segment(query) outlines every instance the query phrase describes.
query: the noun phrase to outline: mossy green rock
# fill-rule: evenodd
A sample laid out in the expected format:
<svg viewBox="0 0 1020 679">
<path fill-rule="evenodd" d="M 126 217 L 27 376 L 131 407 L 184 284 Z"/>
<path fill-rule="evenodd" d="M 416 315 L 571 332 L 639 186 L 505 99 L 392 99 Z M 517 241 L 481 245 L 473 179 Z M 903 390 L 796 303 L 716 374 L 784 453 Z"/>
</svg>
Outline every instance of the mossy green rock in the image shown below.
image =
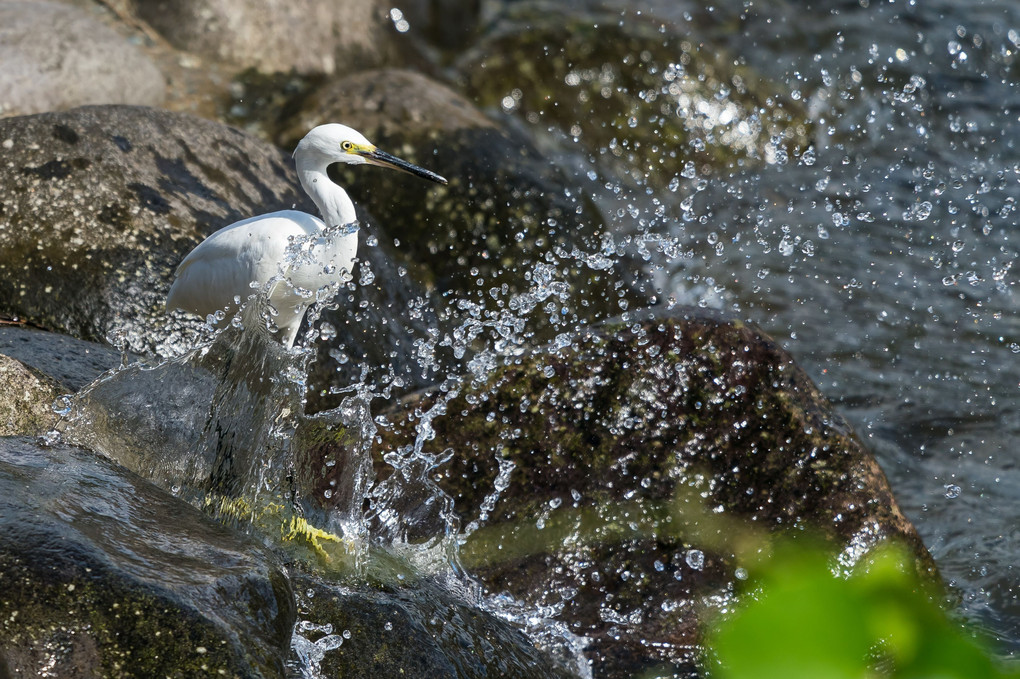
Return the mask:
<svg viewBox="0 0 1020 679">
<path fill-rule="evenodd" d="M 263 678 L 282 677 L 295 613 L 290 586 L 284 571 L 263 547 L 230 531 L 189 506 L 112 463 L 79 449 L 61 445 L 43 447 L 30 438 L 0 438 L 0 617 L 0 676 L 194 677 L 213 676 Z"/>
<path fill-rule="evenodd" d="M 664 666 L 678 672 L 695 672 L 702 615 L 725 606 L 740 568 L 779 530 L 821 534 L 844 562 L 852 562 L 873 544 L 889 538 L 905 542 L 916 555 L 918 569 L 931 577 L 935 567 L 911 524 L 904 518 L 876 461 L 789 355 L 756 328 L 703 311 L 694 310 L 617 323 L 579 333 L 569 342 L 508 362 L 483 381 L 469 383 L 431 423 L 436 435 L 424 444 L 426 452 L 455 451 L 450 464 L 439 470 L 438 484 L 455 499 L 457 511 L 470 534 L 461 552 L 467 568 L 478 573 L 491 592 L 506 592 L 535 606 L 557 607 L 570 630 L 593 640 L 587 651 L 599 677 L 629 677 Z M 385 432 L 381 453 L 412 442 L 416 421 L 440 396 L 430 392 L 406 398 L 402 409 L 383 414 L 397 426 Z"/>
<path fill-rule="evenodd" d="M 766 81 L 747 68 L 668 21 L 658 19 L 653 12 L 613 12 L 583 8 L 585 3 L 554 4 L 529 1 L 509 4 L 478 43 L 456 62 L 467 94 L 484 107 L 499 108 L 521 116 L 540 133 L 556 127 L 565 136 L 576 138 L 584 150 L 619 175 L 660 188 L 683 171 L 689 161 L 706 170 L 772 161 L 790 148 L 806 147 L 810 127 L 805 109 L 777 84 Z"/>
</svg>

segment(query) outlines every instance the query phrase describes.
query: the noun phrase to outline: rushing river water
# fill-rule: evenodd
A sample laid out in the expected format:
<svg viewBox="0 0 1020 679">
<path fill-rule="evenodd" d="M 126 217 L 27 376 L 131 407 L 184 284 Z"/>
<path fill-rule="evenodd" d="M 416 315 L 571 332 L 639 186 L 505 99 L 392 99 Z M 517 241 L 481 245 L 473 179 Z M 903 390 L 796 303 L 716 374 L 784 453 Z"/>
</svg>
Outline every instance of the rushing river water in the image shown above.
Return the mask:
<svg viewBox="0 0 1020 679">
<path fill-rule="evenodd" d="M 648 225 L 629 234 L 635 240 L 672 239 L 687 256 L 670 258 L 652 248 L 651 263 L 661 267 L 665 293 L 683 301 L 719 306 L 761 325 L 787 347 L 875 450 L 908 516 L 915 522 L 946 578 L 961 594 L 966 615 L 997 638 L 1008 655 L 1020 653 L 1020 478 L 1013 446 L 1020 437 L 1020 331 L 1015 263 L 1018 257 L 1017 202 L 1020 198 L 1020 94 L 1017 90 L 1020 6 L 1006 2 L 921 1 L 725 2 L 691 11 L 663 2 L 654 11 L 708 37 L 769 78 L 786 85 L 807 110 L 814 126 L 810 148 L 754 169 L 685 179 L 673 193 L 656 193 L 667 209 L 656 214 L 642 189 L 609 192 L 600 199 L 625 208 L 620 230 L 639 212 Z"/>
</svg>

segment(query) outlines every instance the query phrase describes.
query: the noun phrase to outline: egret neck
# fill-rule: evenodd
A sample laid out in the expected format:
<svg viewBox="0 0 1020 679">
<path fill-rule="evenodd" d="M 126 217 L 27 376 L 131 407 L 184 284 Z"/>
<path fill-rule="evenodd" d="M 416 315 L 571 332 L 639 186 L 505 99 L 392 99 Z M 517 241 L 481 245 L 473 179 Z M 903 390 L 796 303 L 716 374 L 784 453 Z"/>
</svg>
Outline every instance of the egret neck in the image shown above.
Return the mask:
<svg viewBox="0 0 1020 679">
<path fill-rule="evenodd" d="M 357 219 L 354 205 L 345 190 L 330 180 L 327 173 L 327 168 L 331 160 L 320 157 L 308 157 L 313 154 L 296 154 L 296 168 L 300 183 L 305 191 L 312 199 L 319 211 L 327 228 L 354 223 Z"/>
</svg>

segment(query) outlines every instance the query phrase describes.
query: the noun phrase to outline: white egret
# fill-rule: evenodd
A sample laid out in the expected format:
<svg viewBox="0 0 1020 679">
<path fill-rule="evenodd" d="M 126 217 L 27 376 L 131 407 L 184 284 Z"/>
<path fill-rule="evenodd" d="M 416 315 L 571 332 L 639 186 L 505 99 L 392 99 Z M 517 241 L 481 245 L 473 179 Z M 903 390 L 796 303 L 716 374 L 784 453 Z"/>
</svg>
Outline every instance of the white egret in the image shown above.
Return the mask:
<svg viewBox="0 0 1020 679">
<path fill-rule="evenodd" d="M 253 287 L 261 289 L 270 283 L 269 301 L 277 313 L 275 320 L 280 340 L 288 347 L 292 346 L 307 308 L 314 299 L 314 294 L 351 271 L 357 250 L 358 230 L 337 228 L 357 222 L 355 208 L 345 190 L 330 180 L 326 170 L 332 163 L 369 164 L 397 169 L 441 184 L 448 183 L 443 177 L 379 150 L 356 130 L 340 124 L 326 124 L 314 128 L 299 142 L 293 154 L 300 184 L 318 208 L 323 219 L 295 210 L 279 211 L 242 220 L 216 231 L 196 247 L 179 265 L 166 301 L 166 310 L 179 309 L 206 317 L 221 310 L 229 315 L 254 292 Z M 295 253 L 295 242 L 305 246 Z"/>
</svg>

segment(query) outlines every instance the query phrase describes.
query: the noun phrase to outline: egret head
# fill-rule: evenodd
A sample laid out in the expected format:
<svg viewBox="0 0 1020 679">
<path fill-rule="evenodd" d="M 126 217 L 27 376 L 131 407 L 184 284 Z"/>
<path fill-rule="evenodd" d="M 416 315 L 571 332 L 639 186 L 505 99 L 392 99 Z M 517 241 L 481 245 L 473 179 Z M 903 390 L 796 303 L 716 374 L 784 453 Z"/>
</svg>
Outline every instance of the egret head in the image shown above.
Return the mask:
<svg viewBox="0 0 1020 679">
<path fill-rule="evenodd" d="M 359 132 L 343 124 L 331 123 L 315 127 L 300 141 L 294 153 L 295 158 L 315 159 L 325 165 L 339 162 L 353 165 L 368 164 L 395 169 L 442 184 L 447 184 L 447 180 L 439 175 L 382 151 L 378 149 Z"/>
</svg>

